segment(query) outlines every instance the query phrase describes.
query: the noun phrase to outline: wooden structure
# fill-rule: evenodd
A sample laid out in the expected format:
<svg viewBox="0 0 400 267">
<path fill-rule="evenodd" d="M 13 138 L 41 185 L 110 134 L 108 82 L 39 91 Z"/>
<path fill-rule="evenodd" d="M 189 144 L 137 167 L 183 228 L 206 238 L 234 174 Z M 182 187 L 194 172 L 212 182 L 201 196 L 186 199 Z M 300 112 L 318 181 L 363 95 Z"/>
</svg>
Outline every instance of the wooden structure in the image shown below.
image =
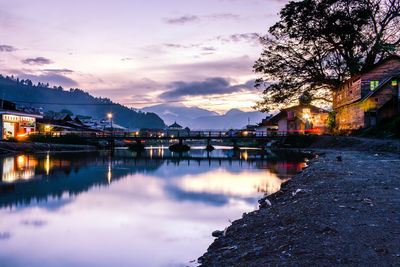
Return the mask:
<svg viewBox="0 0 400 267">
<path fill-rule="evenodd" d="M 333 94 L 333 108 L 336 113 L 336 124 L 340 130 L 350 130 L 368 127 L 376 125 L 381 119 L 385 118 L 392 117 L 399 113 L 399 86 L 398 84 L 400 76 L 400 56 L 392 56 L 375 65 L 375 66 L 368 71 L 360 75 L 355 76 L 343 83 Z"/>
<path fill-rule="evenodd" d="M 305 105 L 300 104 L 300 105 L 290 107 L 282 110 L 277 114 L 268 120 L 269 125 L 278 125 L 278 131 L 282 133 L 303 133 L 311 132 L 315 134 L 323 134 L 326 130 L 326 121 L 328 117 L 328 112 L 325 110 L 309 104 Z"/>
</svg>

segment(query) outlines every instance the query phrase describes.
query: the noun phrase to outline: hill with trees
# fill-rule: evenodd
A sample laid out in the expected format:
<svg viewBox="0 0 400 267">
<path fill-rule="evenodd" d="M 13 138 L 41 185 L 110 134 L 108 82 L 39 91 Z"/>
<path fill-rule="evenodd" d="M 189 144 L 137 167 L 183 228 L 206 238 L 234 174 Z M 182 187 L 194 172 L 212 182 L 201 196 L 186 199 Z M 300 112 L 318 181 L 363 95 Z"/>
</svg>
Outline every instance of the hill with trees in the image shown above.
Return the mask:
<svg viewBox="0 0 400 267">
<path fill-rule="evenodd" d="M 62 109 L 71 111 L 74 115 L 89 116 L 99 120 L 107 117 L 107 113 L 112 113 L 114 122 L 118 124 L 131 129 L 142 128 L 163 128 L 165 125 L 162 119 L 154 113 L 148 112 L 135 111 L 129 108 L 114 102 L 107 98 L 95 97 L 80 89 L 76 88 L 65 90 L 60 86 L 49 87 L 49 84 L 39 83 L 35 85 L 30 79 L 22 80 L 17 78 L 0 75 L 0 99 L 8 100 L 22 106 L 31 107 L 43 107 L 44 112 L 54 111 L 59 113 Z"/>
</svg>

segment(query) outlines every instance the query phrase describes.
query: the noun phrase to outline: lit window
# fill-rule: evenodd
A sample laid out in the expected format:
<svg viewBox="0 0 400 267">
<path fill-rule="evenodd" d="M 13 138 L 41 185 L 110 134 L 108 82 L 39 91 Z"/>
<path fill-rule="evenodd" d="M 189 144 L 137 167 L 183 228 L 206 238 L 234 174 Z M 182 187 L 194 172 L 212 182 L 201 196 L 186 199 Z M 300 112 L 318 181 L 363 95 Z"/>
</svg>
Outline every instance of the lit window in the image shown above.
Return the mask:
<svg viewBox="0 0 400 267">
<path fill-rule="evenodd" d="M 372 90 L 376 89 L 379 85 L 379 81 L 370 81 L 370 89 Z"/>
</svg>

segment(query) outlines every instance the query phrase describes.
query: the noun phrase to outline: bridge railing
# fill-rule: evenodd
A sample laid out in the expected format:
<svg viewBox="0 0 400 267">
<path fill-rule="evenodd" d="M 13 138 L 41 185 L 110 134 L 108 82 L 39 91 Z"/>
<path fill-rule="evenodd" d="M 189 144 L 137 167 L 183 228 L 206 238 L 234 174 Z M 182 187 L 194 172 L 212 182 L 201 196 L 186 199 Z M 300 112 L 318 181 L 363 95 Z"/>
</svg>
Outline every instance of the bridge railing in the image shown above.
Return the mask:
<svg viewBox="0 0 400 267">
<path fill-rule="evenodd" d="M 194 131 L 176 130 L 154 131 L 133 131 L 129 132 L 125 131 L 54 131 L 42 133 L 56 137 L 71 134 L 79 135 L 80 136 L 90 138 L 133 138 L 140 139 L 138 138 L 149 139 L 177 139 L 181 138 L 190 139 L 190 138 L 197 139 L 239 138 L 264 137 L 276 137 L 294 134 L 306 134 L 304 133 L 316 134 L 320 134 L 320 129 L 316 128 L 315 129 L 297 130 L 293 130 L 279 131 L 275 130 L 265 131 L 232 130 L 226 131 Z M 38 134 L 38 132 L 34 132 L 33 134 Z"/>
</svg>

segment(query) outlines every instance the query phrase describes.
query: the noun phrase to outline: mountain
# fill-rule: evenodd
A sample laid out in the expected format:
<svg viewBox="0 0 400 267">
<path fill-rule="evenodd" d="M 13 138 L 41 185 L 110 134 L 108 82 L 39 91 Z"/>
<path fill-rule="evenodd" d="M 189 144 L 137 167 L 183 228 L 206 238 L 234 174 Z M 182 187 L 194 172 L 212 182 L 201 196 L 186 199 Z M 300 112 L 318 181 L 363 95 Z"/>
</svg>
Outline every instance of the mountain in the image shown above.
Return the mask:
<svg viewBox="0 0 400 267">
<path fill-rule="evenodd" d="M 147 107 L 140 109 L 144 112 L 153 112 L 159 115 L 164 121 L 168 125 L 172 125 L 175 121 L 182 125 L 185 125 L 185 127 L 191 124 L 193 120 L 199 117 L 212 116 L 217 116 L 218 113 L 204 109 L 196 107 L 186 107 L 185 105 L 178 103 L 173 104 L 161 104 L 149 107 Z"/>
<path fill-rule="evenodd" d="M 63 109 L 67 109 L 71 111 L 76 115 L 90 116 L 97 119 L 101 119 L 106 118 L 107 113 L 111 112 L 115 123 L 131 129 L 144 128 L 163 128 L 165 125 L 162 119 L 157 115 L 153 113 L 138 112 L 116 103 L 107 98 L 97 98 L 80 89 L 71 89 L 67 91 L 60 87 L 49 88 L 47 84 L 38 83 L 34 86 L 30 80 L 21 80 L 10 77 L 5 77 L 0 74 L 0 99 L 8 100 L 17 104 L 22 105 L 36 107 L 43 107 L 45 111 L 54 111 L 58 112 Z"/>
<path fill-rule="evenodd" d="M 223 115 L 213 116 L 207 116 L 199 117 L 194 120 L 191 128 L 196 129 L 213 129 L 217 130 L 222 129 L 241 129 L 248 125 L 250 120 L 250 124 L 257 124 L 261 122 L 265 118 L 267 114 L 259 112 L 260 111 L 245 112 L 238 109 L 232 109 Z"/>
<path fill-rule="evenodd" d="M 238 109 L 233 109 L 222 115 L 217 114 L 219 113 L 196 107 L 187 107 L 182 104 L 162 104 L 159 105 L 143 108 L 142 111 L 148 111 L 155 112 L 169 125 L 176 121 L 178 123 L 184 127 L 188 127 L 193 130 L 208 129 L 212 130 L 227 129 L 240 129 L 245 127 L 248 123 L 250 117 L 250 124 L 256 124 L 266 117 L 266 114 L 257 111 L 245 112 Z"/>
</svg>

